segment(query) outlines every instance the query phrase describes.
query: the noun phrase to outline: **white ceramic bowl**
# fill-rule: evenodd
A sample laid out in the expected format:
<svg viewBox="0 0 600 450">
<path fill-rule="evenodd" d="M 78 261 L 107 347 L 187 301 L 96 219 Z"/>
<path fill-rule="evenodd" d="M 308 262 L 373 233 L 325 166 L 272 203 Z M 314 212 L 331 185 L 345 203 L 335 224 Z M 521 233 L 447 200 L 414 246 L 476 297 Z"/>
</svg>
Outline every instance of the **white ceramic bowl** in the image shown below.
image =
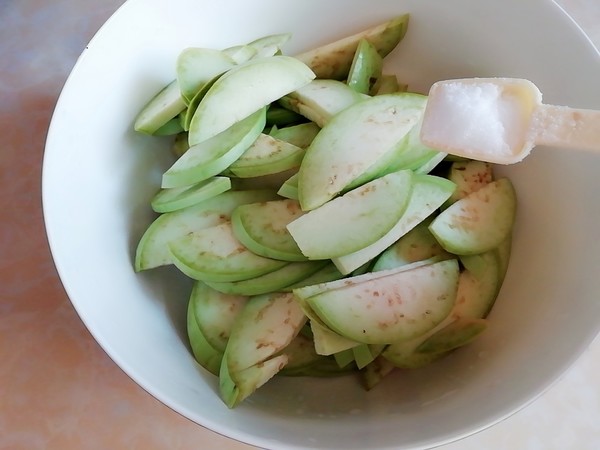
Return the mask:
<svg viewBox="0 0 600 450">
<path fill-rule="evenodd" d="M 430 0 L 307 0 L 292 2 L 269 0 L 130 0 L 106 23 L 81 56 L 60 97 L 48 136 L 43 178 L 43 200 L 48 235 L 58 271 L 75 308 L 95 338 L 120 367 L 151 394 L 190 419 L 217 432 L 260 447 L 338 449 L 423 448 L 458 439 L 496 423 L 535 399 L 570 366 L 596 335 L 600 325 L 600 256 L 599 157 L 580 152 L 537 148 L 524 163 L 501 169 L 513 179 L 518 192 L 519 208 L 512 259 L 507 279 L 491 317 L 491 327 L 479 341 L 425 370 L 396 373 L 371 393 L 364 392 L 353 379 L 275 379 L 235 410 L 228 410 L 218 397 L 215 378 L 196 366 L 187 346 L 184 316 L 190 282 L 170 268 L 135 275 L 131 261 L 138 239 L 153 217 L 148 205 L 167 163 L 167 141 L 133 133 L 131 120 L 150 95 L 174 77 L 174 58 L 186 46 L 223 47 L 244 42 L 269 33 L 294 32 L 286 51 L 292 54 L 407 11 L 412 15 L 407 36 L 387 62 L 412 89 L 424 91 L 437 79 L 474 76 L 511 76 L 531 79 L 542 89 L 545 102 L 600 110 L 600 57 L 583 33 L 559 7 L 548 0 L 456 0 L 449 2 Z"/>
</svg>

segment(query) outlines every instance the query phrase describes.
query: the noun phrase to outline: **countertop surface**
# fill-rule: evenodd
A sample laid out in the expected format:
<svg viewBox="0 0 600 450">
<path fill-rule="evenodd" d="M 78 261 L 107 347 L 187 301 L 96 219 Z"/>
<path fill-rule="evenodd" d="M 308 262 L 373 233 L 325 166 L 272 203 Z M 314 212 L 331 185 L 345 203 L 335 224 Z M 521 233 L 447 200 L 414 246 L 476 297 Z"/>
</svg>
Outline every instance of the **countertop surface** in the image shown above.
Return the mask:
<svg viewBox="0 0 600 450">
<path fill-rule="evenodd" d="M 214 449 L 240 450 L 254 448 L 204 429 L 169 409 L 139 387 L 109 358 L 92 338 L 77 315 L 63 289 L 54 267 L 45 235 L 41 204 L 41 172 L 44 143 L 52 111 L 66 77 L 85 45 L 105 20 L 122 4 L 124 0 L 0 0 L 0 197 L 0 449 Z M 600 338 L 597 338 L 576 364 L 538 400 L 498 425 L 461 441 L 440 448 L 444 450 L 506 449 L 527 450 L 575 449 L 584 450 L 600 449 Z M 561 4 L 581 26 L 596 45 L 600 47 L 600 0 L 559 0 Z"/>
</svg>

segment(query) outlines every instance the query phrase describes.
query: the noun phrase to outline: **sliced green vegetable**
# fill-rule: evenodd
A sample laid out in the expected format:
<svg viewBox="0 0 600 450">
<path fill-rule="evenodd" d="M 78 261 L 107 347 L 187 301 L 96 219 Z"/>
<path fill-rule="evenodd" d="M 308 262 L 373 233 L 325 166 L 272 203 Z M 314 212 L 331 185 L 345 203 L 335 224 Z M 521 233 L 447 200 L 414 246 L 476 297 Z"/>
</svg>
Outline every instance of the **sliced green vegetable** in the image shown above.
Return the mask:
<svg viewBox="0 0 600 450">
<path fill-rule="evenodd" d="M 275 56 L 268 58 L 253 59 L 243 64 L 235 66 L 222 75 L 211 87 L 205 95 L 198 106 L 190 124 L 189 133 L 190 145 L 198 144 L 220 133 L 287 94 L 305 85 L 314 78 L 314 74 L 306 65 L 294 58 L 283 56 Z"/>
<path fill-rule="evenodd" d="M 183 98 L 189 103 L 203 87 L 217 76 L 232 68 L 235 64 L 234 60 L 224 52 L 215 49 L 190 47 L 183 50 L 179 55 L 176 62 L 176 71 L 178 84 Z"/>
<path fill-rule="evenodd" d="M 383 67 L 383 58 L 377 51 L 375 46 L 365 39 L 361 39 L 357 47 L 348 76 L 347 84 L 354 90 L 359 93 L 372 95 L 376 93 L 376 84 L 381 76 Z"/>
<path fill-rule="evenodd" d="M 310 50 L 295 56 L 300 60 L 304 62 L 314 71 L 318 78 L 342 80 L 347 78 L 357 46 L 361 39 L 366 39 L 374 45 L 382 57 L 387 56 L 398 44 L 406 34 L 410 15 L 404 14 L 355 34 Z"/>
<path fill-rule="evenodd" d="M 173 263 L 184 273 L 195 280 L 223 282 L 224 281 L 238 281 L 260 276 L 278 269 L 284 266 L 286 262 L 263 257 L 253 253 L 241 244 L 234 236 L 230 222 L 226 222 L 216 226 L 195 231 L 173 241 L 169 243 L 169 249 L 171 253 Z"/>
<path fill-rule="evenodd" d="M 178 188 L 162 189 L 155 195 L 151 201 L 151 205 L 154 211 L 161 213 L 170 212 L 194 205 L 203 201 L 207 200 L 228 190 L 231 188 L 231 182 L 229 178 L 225 177 L 213 177 L 191 186 Z"/>
<path fill-rule="evenodd" d="M 190 147 L 162 176 L 162 188 L 186 186 L 199 182 L 217 175 L 238 159 L 252 144 L 260 134 L 264 127 L 266 110 L 263 108 L 237 123 L 224 131 L 201 143 Z"/>
<path fill-rule="evenodd" d="M 136 131 L 148 134 L 153 134 L 172 119 L 179 115 L 186 108 L 186 104 L 181 94 L 177 80 L 174 80 L 165 87 L 152 98 L 141 110 L 135 120 L 134 127 Z"/>
<path fill-rule="evenodd" d="M 288 261 L 303 261 L 307 259 L 300 250 L 297 244 L 287 229 L 288 224 L 303 214 L 297 201 L 289 199 L 282 199 L 273 201 L 243 205 L 232 213 L 232 225 L 235 236 L 248 248 L 255 253 L 266 257 Z"/>
<path fill-rule="evenodd" d="M 245 191 L 228 191 L 195 205 L 172 212 L 163 214 L 156 218 L 146 230 L 139 242 L 136 251 L 134 267 L 136 271 L 141 271 L 172 263 L 169 247 L 169 243 L 197 230 L 214 226 L 229 220 L 234 209 L 241 204 L 273 200 L 276 196 L 274 192 L 269 190 L 249 190 Z"/>
</svg>

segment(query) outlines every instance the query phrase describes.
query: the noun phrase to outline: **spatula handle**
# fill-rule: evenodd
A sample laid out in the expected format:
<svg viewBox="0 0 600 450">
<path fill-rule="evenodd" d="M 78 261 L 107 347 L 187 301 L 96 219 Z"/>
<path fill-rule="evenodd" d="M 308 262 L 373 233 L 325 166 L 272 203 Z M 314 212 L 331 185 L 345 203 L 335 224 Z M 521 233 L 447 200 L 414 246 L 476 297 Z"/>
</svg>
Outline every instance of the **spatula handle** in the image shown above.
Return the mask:
<svg viewBox="0 0 600 450">
<path fill-rule="evenodd" d="M 576 109 L 564 106 L 542 104 L 535 109 L 530 130 L 534 133 L 534 140 L 536 145 L 544 145 L 556 147 L 576 148 L 600 152 L 600 111 L 583 109 Z"/>
</svg>

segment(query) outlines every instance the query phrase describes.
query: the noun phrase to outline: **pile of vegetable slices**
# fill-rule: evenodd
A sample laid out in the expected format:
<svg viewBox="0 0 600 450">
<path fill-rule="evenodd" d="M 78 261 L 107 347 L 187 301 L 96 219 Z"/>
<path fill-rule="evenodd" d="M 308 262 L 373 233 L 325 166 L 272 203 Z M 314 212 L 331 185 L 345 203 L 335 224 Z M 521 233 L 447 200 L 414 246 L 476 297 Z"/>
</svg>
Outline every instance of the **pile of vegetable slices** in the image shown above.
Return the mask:
<svg viewBox="0 0 600 450">
<path fill-rule="evenodd" d="M 232 409 L 274 376 L 338 376 L 357 373 L 368 390 L 396 368 L 412 369 L 424 366 L 471 342 L 486 329 L 490 312 L 507 272 L 517 197 L 508 178 L 496 178 L 490 163 L 453 158 L 419 142 L 420 123 L 428 97 L 410 91 L 392 74 L 385 73 L 384 59 L 405 36 L 409 15 L 402 15 L 356 34 L 292 57 L 282 51 L 290 34 L 269 35 L 249 43 L 224 49 L 188 48 L 181 51 L 176 64 L 176 79 L 152 98 L 135 119 L 135 130 L 154 136 L 173 135 L 174 164 L 162 175 L 162 186 L 150 204 L 158 216 L 142 236 L 135 257 L 136 272 L 172 264 L 195 281 L 188 305 L 187 329 L 194 357 L 204 368 L 219 377 L 220 398 Z"/>
</svg>

